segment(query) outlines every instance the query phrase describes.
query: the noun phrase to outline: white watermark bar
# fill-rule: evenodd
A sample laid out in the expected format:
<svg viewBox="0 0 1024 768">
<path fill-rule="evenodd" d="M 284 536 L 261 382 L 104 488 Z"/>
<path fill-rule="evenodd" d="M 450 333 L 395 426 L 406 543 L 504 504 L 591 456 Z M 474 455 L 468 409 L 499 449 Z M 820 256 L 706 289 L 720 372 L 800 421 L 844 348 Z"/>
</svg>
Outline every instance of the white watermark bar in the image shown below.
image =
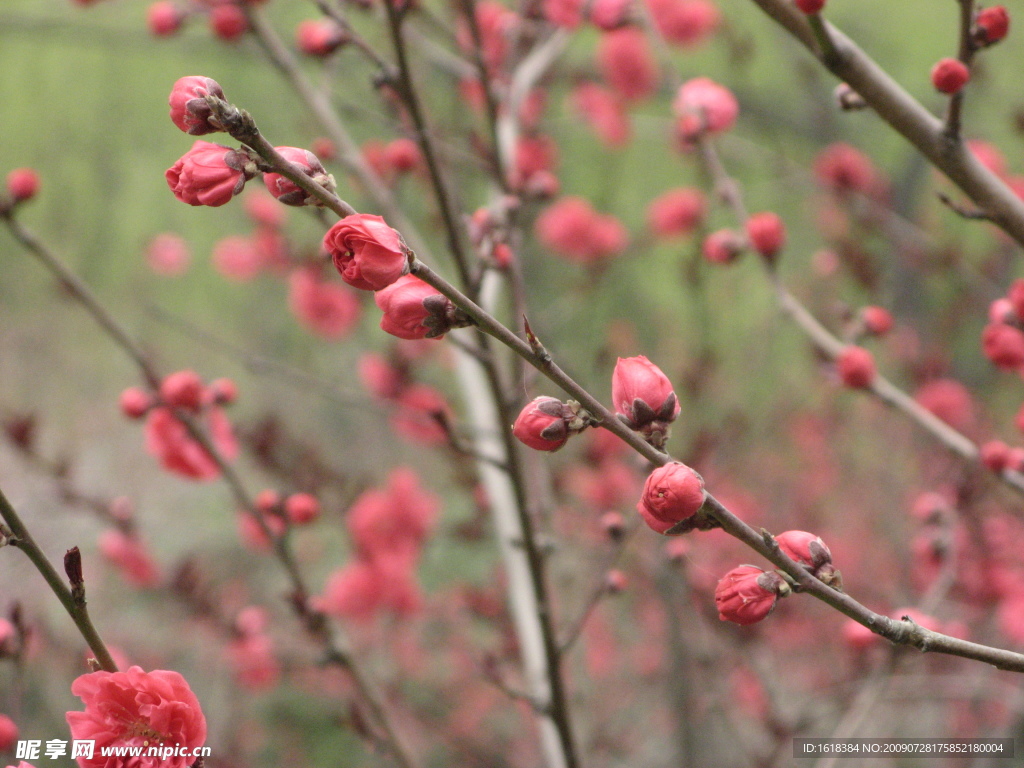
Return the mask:
<svg viewBox="0 0 1024 768">
<path fill-rule="evenodd" d="M 991 758 L 1010 759 L 1015 757 L 1014 738 L 959 739 L 923 739 L 833 738 L 794 738 L 793 758 L 817 758 L 826 756 L 889 757 L 929 757 L 961 755 L 966 756 L 986 756 Z"/>
<path fill-rule="evenodd" d="M 210 756 L 211 752 L 209 747 L 198 747 L 190 748 L 179 743 L 169 744 L 145 742 L 141 745 L 102 746 L 97 748 L 94 740 L 72 740 L 70 744 L 70 757 L 77 758 L 93 759 L 96 754 L 102 757 L 154 757 L 165 760 L 175 757 L 197 758 Z M 17 741 L 16 759 L 23 760 L 55 759 L 69 755 L 69 740 L 52 739 L 50 740 L 21 740 Z"/>
</svg>

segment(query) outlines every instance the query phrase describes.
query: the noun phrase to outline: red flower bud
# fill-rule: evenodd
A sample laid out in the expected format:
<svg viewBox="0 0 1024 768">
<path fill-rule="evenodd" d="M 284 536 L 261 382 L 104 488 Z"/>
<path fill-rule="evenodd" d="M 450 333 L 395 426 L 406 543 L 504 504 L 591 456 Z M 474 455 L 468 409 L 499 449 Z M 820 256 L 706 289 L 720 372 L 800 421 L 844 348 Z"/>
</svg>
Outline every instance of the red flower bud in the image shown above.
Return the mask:
<svg viewBox="0 0 1024 768">
<path fill-rule="evenodd" d="M 1010 22 L 1008 12 L 1004 6 L 994 6 L 984 9 L 979 12 L 975 20 L 975 36 L 978 42 L 983 45 L 991 45 L 1003 39 L 1008 32 Z"/>
<path fill-rule="evenodd" d="M 705 238 L 702 248 L 703 255 L 707 261 L 717 264 L 726 264 L 730 263 L 743 252 L 744 244 L 743 238 L 736 232 L 727 228 L 714 232 Z"/>
<path fill-rule="evenodd" d="M 179 129 L 191 135 L 203 135 L 224 130 L 209 122 L 212 111 L 204 96 L 211 95 L 223 100 L 225 96 L 221 86 L 211 78 L 200 76 L 185 76 L 176 81 L 169 96 L 170 118 Z"/>
<path fill-rule="evenodd" d="M 348 35 L 342 27 L 332 20 L 327 19 L 319 20 L 305 20 L 299 23 L 296 29 L 296 46 L 306 55 L 317 57 L 324 57 L 328 56 L 349 40 Z"/>
<path fill-rule="evenodd" d="M 866 306 L 861 311 L 861 317 L 865 330 L 869 333 L 875 336 L 881 336 L 889 332 L 893 325 L 893 317 L 889 311 L 879 306 Z"/>
<path fill-rule="evenodd" d="M 647 478 L 637 509 L 649 527 L 659 533 L 664 533 L 681 522 L 695 515 L 700 509 L 706 499 L 703 478 L 691 468 L 679 462 L 672 462 L 654 470 Z"/>
<path fill-rule="evenodd" d="M 138 419 L 144 416 L 153 404 L 153 399 L 149 393 L 142 389 L 137 387 L 131 387 L 124 390 L 119 397 L 119 405 L 122 412 L 127 417 L 131 419 Z"/>
<path fill-rule="evenodd" d="M 982 445 L 980 449 L 981 462 L 991 471 L 996 473 L 1000 473 L 1010 465 L 1011 457 L 1011 448 L 1005 443 L 999 440 L 992 440 Z"/>
<path fill-rule="evenodd" d="M 406 138 L 399 138 L 387 144 L 384 149 L 384 155 L 387 163 L 396 173 L 409 173 L 422 165 L 423 159 L 419 146 L 413 140 Z"/>
<path fill-rule="evenodd" d="M 952 95 L 958 92 L 970 80 L 970 72 L 966 65 L 958 59 L 945 58 L 938 61 L 931 71 L 932 84 L 939 92 Z"/>
<path fill-rule="evenodd" d="M 289 496 L 285 501 L 284 509 L 287 517 L 294 524 L 298 525 L 307 524 L 315 520 L 320 515 L 320 505 L 316 497 L 306 493 L 297 493 Z"/>
<path fill-rule="evenodd" d="M 12 751 L 18 740 L 19 730 L 14 721 L 6 715 L 0 713 L 0 751 L 7 752 Z M 5 626 L 9 624 L 5 620 L 1 620 Z M 23 760 L 20 765 L 28 765 Z"/>
<path fill-rule="evenodd" d="M 600 522 L 602 528 L 607 536 L 613 540 L 617 540 L 621 538 L 625 530 L 625 523 L 621 513 L 614 511 L 608 511 L 602 515 Z"/>
<path fill-rule="evenodd" d="M 330 191 L 334 189 L 334 180 L 326 171 L 317 157 L 311 151 L 294 147 L 275 147 L 276 151 L 288 161 L 299 168 L 303 174 Z M 321 205 L 322 203 L 282 175 L 275 173 L 265 173 L 264 182 L 271 194 L 281 202 L 289 206 Z"/>
<path fill-rule="evenodd" d="M 244 12 L 236 5 L 228 3 L 214 6 L 210 11 L 209 17 L 210 27 L 215 36 L 224 41 L 231 42 L 242 36 L 248 29 L 248 22 Z"/>
<path fill-rule="evenodd" d="M 670 381 L 657 366 L 642 356 L 618 359 L 612 376 L 612 399 L 615 410 L 631 429 L 644 431 L 646 437 L 651 438 L 650 427 L 660 435 L 660 441 L 663 445 L 668 424 L 676 419 L 681 408 Z"/>
<path fill-rule="evenodd" d="M 765 571 L 752 565 L 744 565 L 733 569 L 720 580 L 716 588 L 715 599 L 720 619 L 742 625 L 749 625 L 763 620 L 774 608 L 777 598 L 788 595 L 790 591 L 788 584 L 778 573 Z"/>
<path fill-rule="evenodd" d="M 727 131 L 735 124 L 739 111 L 738 102 L 730 90 L 705 77 L 699 77 L 686 82 L 681 86 L 673 103 L 673 109 L 679 120 L 678 129 L 683 141 L 690 141 L 702 132 L 713 134 Z"/>
<path fill-rule="evenodd" d="M 567 413 L 567 406 L 555 398 L 542 396 L 536 398 L 525 406 L 517 418 L 513 426 L 513 435 L 526 445 L 537 450 L 555 451 L 564 446 L 570 436 Z"/>
<path fill-rule="evenodd" d="M 324 248 L 332 257 L 335 266 L 346 283 L 362 290 L 380 290 L 394 283 L 409 271 L 408 256 L 410 251 L 399 233 L 386 224 L 382 217 L 368 214 L 353 214 L 335 223 L 324 237 Z"/>
<path fill-rule="evenodd" d="M 191 149 L 164 173 L 169 186 L 177 199 L 194 206 L 204 205 L 214 207 L 224 205 L 242 190 L 246 181 L 257 173 L 255 165 L 244 151 L 233 149 L 197 139 Z"/>
<path fill-rule="evenodd" d="M 805 14 L 811 15 L 819 13 L 824 7 L 826 3 L 826 0 L 795 0 L 796 6 Z"/>
<path fill-rule="evenodd" d="M 832 554 L 821 538 L 812 533 L 801 531 L 787 531 L 777 536 L 776 540 L 782 552 L 791 559 L 805 566 L 814 575 L 827 584 L 838 583 L 839 576 L 837 571 L 832 567 Z"/>
<path fill-rule="evenodd" d="M 6 190 L 14 202 L 21 202 L 26 201 L 34 197 L 38 190 L 40 182 L 37 174 L 32 168 L 20 168 L 11 171 L 6 178 Z"/>
<path fill-rule="evenodd" d="M 160 386 L 160 396 L 165 405 L 196 411 L 202 406 L 204 390 L 202 381 L 198 374 L 190 370 L 183 370 L 171 374 L 164 378 Z"/>
<path fill-rule="evenodd" d="M 694 230 L 704 218 L 706 207 L 704 195 L 698 190 L 689 188 L 677 188 L 664 193 L 654 200 L 648 207 L 647 215 L 649 226 L 657 237 L 668 237 L 686 234 Z"/>
<path fill-rule="evenodd" d="M 616 594 L 625 590 L 628 584 L 628 580 L 625 574 L 621 570 L 613 569 L 607 572 L 605 579 L 605 588 L 609 593 Z"/>
<path fill-rule="evenodd" d="M 748 238 L 753 248 L 761 255 L 767 259 L 771 259 L 781 250 L 785 243 L 786 235 L 784 224 L 779 216 L 771 212 L 762 212 L 750 216 L 747 220 L 745 227 Z"/>
<path fill-rule="evenodd" d="M 377 292 L 375 296 L 376 305 L 384 312 L 381 322 L 381 329 L 399 338 L 412 340 L 425 338 L 438 339 L 453 328 L 469 325 L 470 319 L 434 288 L 413 275 L 405 275 L 389 286 Z"/>
<path fill-rule="evenodd" d="M 180 29 L 186 17 L 186 13 L 169 0 L 159 0 L 150 5 L 147 11 L 147 26 L 151 34 L 157 37 L 163 37 L 172 35 Z"/>
<path fill-rule="evenodd" d="M 837 370 L 842 381 L 847 386 L 853 388 L 868 388 L 872 383 L 876 375 L 876 368 L 872 354 L 867 350 L 857 346 L 848 346 L 840 353 L 836 359 Z"/>
<path fill-rule="evenodd" d="M 238 391 L 237 386 L 231 379 L 225 378 L 219 378 L 210 383 L 207 393 L 211 400 L 216 404 L 227 405 L 232 403 L 237 399 Z"/>
<path fill-rule="evenodd" d="M 1001 324 L 988 324 L 983 331 L 982 338 L 982 350 L 986 357 L 998 367 L 1006 369 L 1014 369 L 1024 365 L 1024 333 L 1011 325 Z"/>
</svg>

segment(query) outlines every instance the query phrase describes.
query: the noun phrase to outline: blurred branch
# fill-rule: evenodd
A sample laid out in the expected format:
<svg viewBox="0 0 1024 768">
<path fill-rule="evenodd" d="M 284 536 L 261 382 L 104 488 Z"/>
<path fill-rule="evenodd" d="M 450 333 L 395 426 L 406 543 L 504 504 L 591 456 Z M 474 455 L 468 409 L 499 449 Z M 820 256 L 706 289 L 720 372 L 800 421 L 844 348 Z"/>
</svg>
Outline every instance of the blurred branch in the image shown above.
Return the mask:
<svg viewBox="0 0 1024 768">
<path fill-rule="evenodd" d="M 240 477 L 220 453 L 209 436 L 192 415 L 179 408 L 169 408 L 175 418 L 215 463 L 240 508 L 257 512 L 254 516 L 263 533 L 272 544 L 275 556 L 286 572 L 292 588 L 291 605 L 307 632 L 323 646 L 326 661 L 342 666 L 351 676 L 359 693 L 387 735 L 390 751 L 402 768 L 414 768 L 417 764 L 396 731 L 377 691 L 360 669 L 324 615 L 310 608 L 309 592 L 290 546 L 288 534 L 274 535 L 263 515 L 258 512 Z M 94 297 L 91 292 L 63 263 L 60 259 L 23 228 L 9 211 L 1 216 L 13 233 L 63 284 L 72 288 L 72 294 L 114 340 L 133 359 L 152 388 L 159 389 L 161 378 L 150 360 L 132 343 L 128 334 Z M 64 603 L 61 594 L 43 568 L 50 565 L 43 560 L 35 563 Z M 6 521 L 9 506 L 0 494 L 0 511 Z M 18 536 L 17 529 L 8 522 Z"/>
</svg>

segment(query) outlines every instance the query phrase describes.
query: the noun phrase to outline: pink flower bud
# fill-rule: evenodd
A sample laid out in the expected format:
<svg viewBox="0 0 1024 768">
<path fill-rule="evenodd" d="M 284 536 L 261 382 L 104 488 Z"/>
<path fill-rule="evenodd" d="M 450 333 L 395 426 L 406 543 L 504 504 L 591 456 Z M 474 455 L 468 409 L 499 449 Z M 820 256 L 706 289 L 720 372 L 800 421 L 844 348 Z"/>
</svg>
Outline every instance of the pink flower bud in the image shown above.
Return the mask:
<svg viewBox="0 0 1024 768">
<path fill-rule="evenodd" d="M 243 201 L 246 214 L 253 222 L 263 227 L 275 230 L 279 229 L 285 224 L 286 210 L 277 204 L 272 196 L 254 187 Z"/>
<path fill-rule="evenodd" d="M 1005 369 L 1015 369 L 1024 365 L 1024 334 L 1018 328 L 1004 324 L 989 324 L 984 328 L 982 336 L 982 350 L 986 357 L 998 367 Z"/>
<path fill-rule="evenodd" d="M 398 397 L 405 384 L 403 372 L 397 368 L 381 356 L 371 353 L 364 353 L 358 361 L 357 368 L 360 380 L 367 391 L 376 397 L 385 400 L 392 400 Z"/>
<path fill-rule="evenodd" d="M 552 397 L 541 396 L 536 398 L 525 406 L 517 418 L 513 426 L 513 435 L 526 445 L 536 450 L 555 451 L 563 447 L 570 437 L 570 432 L 568 424 L 567 406 L 557 399 Z"/>
<path fill-rule="evenodd" d="M 600 521 L 602 529 L 609 538 L 613 540 L 619 540 L 622 536 L 625 530 L 625 523 L 623 517 L 619 512 L 614 511 L 610 511 L 603 514 Z"/>
<path fill-rule="evenodd" d="M 950 379 L 937 379 L 923 384 L 914 394 L 914 400 L 920 405 L 941 420 L 961 431 L 970 430 L 975 423 L 975 409 L 973 400 L 968 390 L 960 382 Z"/>
<path fill-rule="evenodd" d="M 622 99 L 610 90 L 596 83 L 584 82 L 575 87 L 571 96 L 573 107 L 583 118 L 599 139 L 608 147 L 620 147 L 626 144 L 631 137 L 631 127 L 625 105 Z"/>
<path fill-rule="evenodd" d="M 401 339 L 440 339 L 451 329 L 468 325 L 468 318 L 445 297 L 434 288 L 413 275 L 405 275 L 391 285 L 377 292 L 374 300 L 384 314 L 381 321 L 381 329 Z"/>
<path fill-rule="evenodd" d="M 253 279 L 262 271 L 265 265 L 264 255 L 257 246 L 252 238 L 240 235 L 232 235 L 218 240 L 214 245 L 212 256 L 212 263 L 217 272 L 232 281 L 243 282 Z"/>
<path fill-rule="evenodd" d="M 625 590 L 628 584 L 628 580 L 625 574 L 621 570 L 613 569 L 608 571 L 605 577 L 605 587 L 608 592 L 614 594 L 618 594 Z"/>
<path fill-rule="evenodd" d="M 232 403 L 237 399 L 238 393 L 237 385 L 231 379 L 225 378 L 220 378 L 211 382 L 206 393 L 214 403 L 222 405 L 228 405 Z"/>
<path fill-rule="evenodd" d="M 593 0 L 589 5 L 590 22 L 603 31 L 611 31 L 624 26 L 627 22 L 632 0 Z"/>
<path fill-rule="evenodd" d="M 846 143 L 838 142 L 827 146 L 817 157 L 814 164 L 815 175 L 823 186 L 840 193 L 853 191 L 865 194 L 869 193 L 878 185 L 878 174 L 869 158 L 856 148 Z"/>
<path fill-rule="evenodd" d="M 142 389 L 137 387 L 129 387 L 122 392 L 119 398 L 119 406 L 123 414 L 130 419 L 137 419 L 142 418 L 153 404 L 153 399 L 149 393 Z"/>
<path fill-rule="evenodd" d="M 334 188 L 334 181 L 314 154 L 305 149 L 293 147 L 275 147 L 276 151 L 288 161 L 299 168 L 302 173 L 329 191 Z M 271 194 L 281 202 L 289 206 L 321 205 L 320 201 L 282 175 L 275 173 L 265 173 L 264 182 Z"/>
<path fill-rule="evenodd" d="M 797 7 L 805 14 L 811 15 L 819 13 L 824 7 L 826 3 L 826 0 L 794 0 Z"/>
<path fill-rule="evenodd" d="M 305 20 L 299 23 L 296 29 L 295 39 L 297 48 L 308 56 L 319 57 L 324 57 L 328 56 L 348 41 L 349 37 L 345 30 L 332 19 L 321 19 L 319 20 Z"/>
<path fill-rule="evenodd" d="M 242 9 L 236 5 L 228 3 L 214 6 L 210 11 L 209 18 L 210 27 L 215 36 L 227 42 L 234 42 L 248 31 L 248 22 Z"/>
<path fill-rule="evenodd" d="M 647 37 L 643 29 L 632 27 L 624 27 L 615 31 L 607 32 L 600 37 L 597 52 L 597 61 L 604 80 L 615 93 L 626 102 L 635 102 L 649 97 L 657 90 L 660 73 L 647 41 Z"/>
<path fill-rule="evenodd" d="M 98 543 L 99 551 L 110 563 L 116 567 L 129 583 L 140 588 L 154 587 L 159 581 L 160 576 L 155 562 L 143 542 L 116 529 L 110 529 L 101 534 Z"/>
<path fill-rule="evenodd" d="M 203 141 L 198 139 L 191 149 L 166 171 L 165 177 L 169 186 L 177 199 L 194 206 L 204 205 L 214 207 L 224 205 L 242 190 L 246 181 L 257 173 L 255 165 L 245 152 Z"/>
<path fill-rule="evenodd" d="M 297 493 L 289 496 L 285 501 L 284 509 L 287 517 L 293 524 L 300 525 L 307 524 L 318 518 L 320 513 L 320 505 L 316 497 L 306 493 Z"/>
<path fill-rule="evenodd" d="M 422 166 L 424 161 L 418 145 L 412 139 L 404 138 L 399 138 L 387 144 L 384 149 L 386 161 L 391 168 L 398 173 L 408 173 Z"/>
<path fill-rule="evenodd" d="M 409 270 L 408 258 L 410 251 L 399 233 L 386 224 L 382 217 L 368 214 L 355 214 L 346 217 L 334 224 L 324 237 L 324 248 L 332 257 L 335 266 L 346 283 L 360 289 L 376 291 L 391 285 Z"/>
<path fill-rule="evenodd" d="M 187 271 L 191 257 L 187 242 L 181 237 L 172 233 L 162 233 L 153 238 L 146 250 L 146 256 L 149 267 L 158 275 L 171 276 L 177 276 Z"/>
<path fill-rule="evenodd" d="M 1013 303 L 1007 298 L 999 298 L 990 303 L 988 313 L 988 318 L 990 323 L 1004 323 L 1009 324 L 1015 322 L 1018 317 Z"/>
<path fill-rule="evenodd" d="M 18 740 L 19 730 L 17 726 L 11 718 L 4 714 L 0 714 L 0 752 L 5 752 L 12 751 L 15 744 Z"/>
<path fill-rule="evenodd" d="M 710 0 L 646 0 L 646 4 L 658 30 L 669 44 L 684 47 L 691 47 L 699 44 L 706 39 L 714 32 L 721 22 L 721 14 L 716 4 Z"/>
<path fill-rule="evenodd" d="M 884 335 L 890 331 L 893 325 L 893 317 L 889 311 L 879 306 L 866 306 L 861 311 L 861 317 L 865 330 L 872 335 L 876 336 L 880 336 Z"/>
<path fill-rule="evenodd" d="M 778 573 L 765 571 L 752 565 L 744 565 L 733 569 L 720 580 L 715 590 L 715 602 L 721 620 L 728 621 L 741 625 L 749 625 L 763 620 L 774 608 L 777 598 L 787 596 L 790 591 L 788 584 Z"/>
<path fill-rule="evenodd" d="M 551 24 L 568 29 L 574 29 L 579 26 L 582 20 L 583 0 L 543 0 L 542 8 L 544 16 Z"/>
<path fill-rule="evenodd" d="M 331 140 L 324 137 L 318 137 L 311 142 L 311 149 L 315 155 L 325 161 L 329 162 L 337 158 L 337 148 Z"/>
<path fill-rule="evenodd" d="M 776 540 L 782 552 L 791 559 L 803 565 L 814 575 L 829 585 L 836 579 L 838 574 L 832 566 L 832 554 L 821 538 L 812 533 L 801 531 L 787 531 L 777 536 Z"/>
<path fill-rule="evenodd" d="M 705 77 L 700 77 L 688 81 L 681 86 L 673 103 L 673 109 L 679 121 L 678 130 L 684 140 L 691 140 L 703 132 L 714 134 L 723 132 L 732 128 L 738 118 L 739 108 L 737 100 L 730 90 Z"/>
<path fill-rule="evenodd" d="M 702 252 L 706 260 L 715 264 L 728 264 L 735 260 L 737 256 L 742 253 L 744 246 L 743 238 L 735 231 L 728 229 L 723 229 L 714 232 L 705 238 L 702 248 Z"/>
<path fill-rule="evenodd" d="M 1005 6 L 993 6 L 984 9 L 979 12 L 975 20 L 975 37 L 983 45 L 991 45 L 1003 39 L 1008 32 L 1010 20 Z"/>
<path fill-rule="evenodd" d="M 277 491 L 268 488 L 260 491 L 255 497 L 254 502 L 255 507 L 261 512 L 265 514 L 274 513 L 278 511 L 281 505 L 281 496 Z"/>
<path fill-rule="evenodd" d="M 643 355 L 635 357 L 618 359 L 612 376 L 612 399 L 615 410 L 631 429 L 641 430 L 659 421 L 657 429 L 662 435 L 662 445 L 668 423 L 674 421 L 681 409 L 671 383 L 660 369 Z"/>
<path fill-rule="evenodd" d="M 846 387 L 863 389 L 870 387 L 876 376 L 876 369 L 874 359 L 871 353 L 862 347 L 854 346 L 848 346 L 840 353 L 836 359 L 837 370 L 840 378 Z"/>
<path fill-rule="evenodd" d="M 996 473 L 1000 473 L 1010 465 L 1011 457 L 1011 448 L 1005 443 L 999 440 L 993 440 L 983 444 L 980 449 L 980 455 L 982 463 L 991 471 Z"/>
<path fill-rule="evenodd" d="M 845 644 L 852 650 L 857 651 L 861 651 L 875 644 L 881 638 L 869 629 L 858 622 L 851 619 L 843 623 L 841 631 L 842 638 Z"/>
<path fill-rule="evenodd" d="M 693 231 L 704 219 L 706 208 L 704 195 L 698 190 L 690 188 L 677 188 L 664 193 L 654 200 L 648 208 L 647 217 L 649 225 L 656 236 L 664 238 L 687 234 Z"/>
<path fill-rule="evenodd" d="M 190 370 L 185 370 L 169 374 L 160 384 L 160 397 L 166 405 L 195 411 L 200 409 L 203 399 L 204 390 L 202 381 L 198 374 Z"/>
<path fill-rule="evenodd" d="M 299 321 L 309 330 L 325 338 L 332 339 L 343 338 L 355 329 L 361 313 L 360 302 L 351 291 L 342 286 L 324 279 L 319 268 L 304 267 L 294 271 L 289 278 L 289 291 L 288 300 L 289 308 Z"/>
<path fill-rule="evenodd" d="M 172 35 L 180 29 L 186 17 L 186 13 L 170 0 L 159 0 L 150 5 L 147 11 L 147 26 L 151 34 L 157 37 L 164 37 Z"/>
<path fill-rule="evenodd" d="M 20 168 L 10 171 L 6 178 L 6 190 L 14 202 L 24 202 L 35 196 L 40 184 L 38 174 L 32 168 Z"/>
<path fill-rule="evenodd" d="M 970 80 L 970 72 L 966 65 L 958 59 L 950 58 L 942 58 L 933 68 L 931 72 L 932 84 L 939 92 L 952 95 L 958 92 Z"/>
<path fill-rule="evenodd" d="M 706 496 L 703 479 L 691 468 L 679 462 L 671 462 L 652 471 L 645 481 L 645 485 L 637 508 L 647 525 L 657 532 L 663 534 L 678 524 L 696 514 L 704 503 Z"/>
<path fill-rule="evenodd" d="M 753 248 L 762 256 L 769 260 L 773 259 L 782 248 L 786 239 L 786 233 L 784 225 L 781 219 L 777 214 L 770 212 L 762 212 L 750 216 L 747 220 L 745 227 L 747 236 Z"/>
<path fill-rule="evenodd" d="M 680 563 L 686 558 L 690 551 L 691 546 L 690 539 L 683 537 L 675 537 L 668 540 L 665 545 L 665 553 L 668 559 L 674 563 Z"/>
<path fill-rule="evenodd" d="M 185 76 L 176 81 L 169 96 L 170 118 L 179 129 L 191 135 L 201 135 L 223 131 L 221 127 L 210 122 L 212 111 L 205 98 L 208 94 L 224 100 L 225 96 L 221 86 L 211 78 L 200 76 Z"/>
</svg>

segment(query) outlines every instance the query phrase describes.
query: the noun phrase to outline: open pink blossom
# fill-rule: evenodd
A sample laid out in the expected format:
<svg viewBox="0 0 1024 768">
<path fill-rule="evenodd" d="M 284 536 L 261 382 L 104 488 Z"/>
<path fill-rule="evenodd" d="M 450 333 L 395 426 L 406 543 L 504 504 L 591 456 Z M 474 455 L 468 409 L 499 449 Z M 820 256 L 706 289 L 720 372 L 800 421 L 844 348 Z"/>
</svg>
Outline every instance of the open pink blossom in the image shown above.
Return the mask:
<svg viewBox="0 0 1024 768">
<path fill-rule="evenodd" d="M 108 747 L 161 745 L 186 747 L 188 753 L 204 744 L 207 733 L 206 721 L 198 700 L 183 677 L 175 671 L 159 670 L 147 673 L 136 665 L 123 672 L 94 672 L 80 676 L 71 684 L 71 692 L 83 700 L 85 712 L 68 712 L 66 716 L 73 740 L 95 740 L 95 749 L 93 758 L 78 757 L 79 768 L 187 768 L 195 760 L 191 757 L 179 756 L 166 757 L 146 756 L 126 761 L 124 757 L 103 757 L 101 750 Z"/>
<path fill-rule="evenodd" d="M 381 216 L 365 214 L 354 214 L 341 219 L 330 228 L 324 238 L 324 248 L 332 257 L 335 266 L 345 282 L 357 288 L 374 291 L 383 289 L 408 272 L 408 261 L 409 249 L 399 233 L 388 225 Z"/>
</svg>

